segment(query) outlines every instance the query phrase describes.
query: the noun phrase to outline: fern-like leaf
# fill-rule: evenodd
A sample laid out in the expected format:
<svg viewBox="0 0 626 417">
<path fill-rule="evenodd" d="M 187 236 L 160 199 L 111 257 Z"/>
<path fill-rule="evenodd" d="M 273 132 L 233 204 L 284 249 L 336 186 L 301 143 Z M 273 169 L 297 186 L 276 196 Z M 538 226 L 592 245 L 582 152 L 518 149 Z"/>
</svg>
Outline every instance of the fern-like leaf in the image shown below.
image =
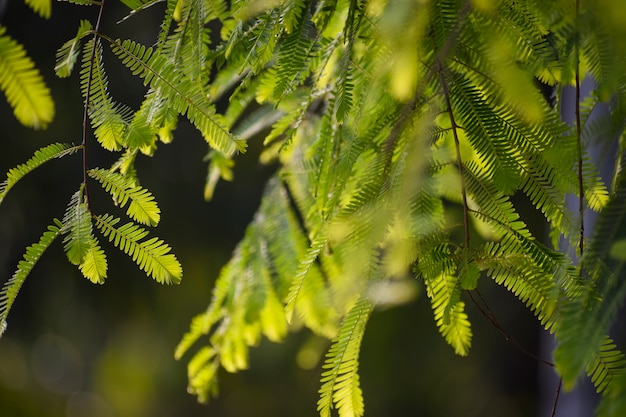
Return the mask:
<svg viewBox="0 0 626 417">
<path fill-rule="evenodd" d="M 123 208 L 130 201 L 127 211 L 127 213 L 133 220 L 146 225 L 156 226 L 160 219 L 160 210 L 156 203 L 153 195 L 147 190 L 136 184 L 135 179 L 103 169 L 92 169 L 88 171 L 88 175 L 100 182 L 105 190 L 110 193 L 116 203 Z"/>
<path fill-rule="evenodd" d="M 87 250 L 79 267 L 82 274 L 93 283 L 103 284 L 107 275 L 107 270 L 108 268 L 106 256 L 103 250 L 102 250 L 96 237 L 92 234 L 89 238 L 89 245 Z"/>
<path fill-rule="evenodd" d="M 81 71 L 81 88 L 84 98 L 89 92 L 89 101 L 88 106 L 89 114 L 96 138 L 105 149 L 113 151 L 118 150 L 125 144 L 125 138 L 127 127 L 130 123 L 132 112 L 129 108 L 113 101 L 108 93 L 108 80 L 102 60 L 102 48 L 100 40 L 93 39 L 84 44 Z"/>
<path fill-rule="evenodd" d="M 294 278 L 287 297 L 287 303 L 285 309 L 286 318 L 289 323 L 292 321 L 294 312 L 296 308 L 300 294 L 304 285 L 304 282 L 309 271 L 315 261 L 318 257 L 321 251 L 327 242 L 327 237 L 322 236 L 315 239 L 310 248 L 301 262 L 298 270 Z"/>
<path fill-rule="evenodd" d="M 22 260 L 18 264 L 17 269 L 11 278 L 5 283 L 0 291 L 0 329 L 6 328 L 7 318 L 9 312 L 15 300 L 22 285 L 44 252 L 57 237 L 60 233 L 61 229 L 61 223 L 55 219 L 54 225 L 48 226 L 48 230 L 44 232 L 39 241 L 27 248 Z M 3 332 L 0 331 L 0 338 Z"/>
<path fill-rule="evenodd" d="M 460 298 L 461 284 L 455 276 L 441 275 L 433 280 L 426 280 L 429 298 L 431 298 L 432 307 L 436 324 L 441 334 L 444 338 L 454 349 L 456 354 L 466 357 L 471 346 L 472 335 L 471 326 L 465 311 L 465 304 Z"/>
<path fill-rule="evenodd" d="M 71 73 L 80 51 L 80 40 L 93 28 L 90 22 L 86 20 L 81 20 L 75 37 L 66 42 L 57 50 L 56 59 L 55 71 L 58 77 L 63 78 L 68 77 Z"/>
<path fill-rule="evenodd" d="M 51 0 L 25 0 L 25 2 L 31 9 L 44 18 L 48 18 L 51 16 L 52 2 Z"/>
<path fill-rule="evenodd" d="M 10 105 L 13 109 L 16 118 L 24 125 L 35 128 L 44 128 L 52 121 L 55 111 L 54 103 L 49 90 L 32 60 L 27 56 L 23 46 L 6 34 L 6 28 L 0 25 L 0 88 L 5 94 Z"/>
<path fill-rule="evenodd" d="M 363 415 L 364 411 L 362 392 L 360 387 L 358 370 L 359 364 L 359 353 L 365 329 L 372 307 L 368 301 L 360 300 L 351 309 L 342 322 L 339 332 L 327 354 L 323 369 L 318 407 L 321 417 L 330 417 L 332 409 L 337 408 L 340 417 L 358 417 Z"/>
<path fill-rule="evenodd" d="M 143 240 L 148 234 L 146 230 L 130 222 L 117 228 L 120 219 L 107 214 L 102 216 L 94 216 L 96 226 L 102 233 L 106 237 L 117 247 L 133 259 L 134 262 L 145 272 L 159 283 L 174 284 L 178 284 L 182 277 L 182 268 L 174 254 L 170 253 L 171 247 L 161 240 L 154 238 Z"/>
<path fill-rule="evenodd" d="M 82 186 L 81 189 L 74 193 L 70 200 L 63 219 L 63 227 L 62 232 L 66 235 L 63 241 L 65 251 L 69 261 L 76 266 L 82 264 L 87 253 L 92 246 L 92 231 L 91 214 L 85 201 Z"/>
<path fill-rule="evenodd" d="M 0 185 L 0 204 L 1 204 L 9 190 L 20 180 L 35 169 L 54 158 L 59 158 L 73 153 L 83 148 L 82 146 L 62 143 L 54 143 L 38 150 L 34 154 L 30 159 L 23 164 L 11 169 L 7 173 L 7 178 Z"/>
<path fill-rule="evenodd" d="M 117 40 L 112 45 L 113 51 L 130 70 L 133 74 L 144 78 L 144 83 L 156 90 L 161 89 L 170 100 L 170 105 L 178 111 L 181 115 L 185 115 L 202 133 L 207 142 L 214 148 L 226 154 L 231 155 L 236 151 L 245 152 L 246 143 L 234 137 L 223 124 L 200 84 L 194 82 L 184 74 L 176 69 L 166 57 L 140 44 L 127 40 L 122 42 Z"/>
</svg>

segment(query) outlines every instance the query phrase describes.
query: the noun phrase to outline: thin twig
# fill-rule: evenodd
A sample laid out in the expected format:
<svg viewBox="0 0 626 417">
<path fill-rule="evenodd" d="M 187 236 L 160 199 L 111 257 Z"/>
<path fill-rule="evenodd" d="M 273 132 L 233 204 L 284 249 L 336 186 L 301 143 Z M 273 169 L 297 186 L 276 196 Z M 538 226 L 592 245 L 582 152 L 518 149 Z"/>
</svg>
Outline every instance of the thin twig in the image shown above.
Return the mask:
<svg viewBox="0 0 626 417">
<path fill-rule="evenodd" d="M 579 47 L 580 37 L 578 32 L 579 6 L 579 0 L 576 0 L 576 20 L 577 22 L 575 51 L 576 55 L 575 86 L 576 93 L 575 101 L 576 137 L 577 141 L 578 163 L 578 176 L 579 198 L 580 234 L 578 243 L 579 249 L 579 265 L 583 255 L 584 245 L 584 194 L 583 171 L 581 127 L 580 106 L 580 78 Z"/>
<path fill-rule="evenodd" d="M 458 35 L 462 29 L 471 10 L 471 2 L 467 0 L 459 13 L 456 25 L 450 33 L 441 48 L 436 55 L 432 65 L 430 65 L 425 75 L 416 88 L 413 96 L 410 101 L 403 106 L 401 113 L 391 131 L 384 144 L 384 153 L 388 156 L 386 166 L 390 165 L 395 145 L 404 129 L 424 92 L 430 80 L 435 74 L 438 69 L 434 67 L 444 61 L 455 42 Z"/>
<path fill-rule="evenodd" d="M 463 216 L 465 239 L 465 248 L 469 250 L 470 240 L 469 217 L 465 179 L 463 175 L 463 165 L 461 157 L 460 144 L 457 131 L 458 127 L 455 120 L 451 104 L 449 91 L 443 71 L 443 68 L 440 61 L 437 61 L 439 76 L 443 91 L 454 140 L 455 144 L 457 165 L 461 182 L 461 188 L 463 207 Z"/>
<path fill-rule="evenodd" d="M 91 83 L 93 75 L 94 62 L 96 53 L 98 35 L 100 31 L 105 0 L 101 0 L 98 17 L 94 31 L 93 42 L 90 59 L 90 64 L 87 81 L 87 89 L 85 95 L 85 100 L 83 118 L 82 141 L 82 146 L 83 156 L 82 161 L 84 194 L 87 196 L 87 171 L 88 167 L 87 160 L 87 148 L 86 144 L 87 140 L 88 118 L 91 90 Z M 87 205 L 89 205 L 89 200 L 86 198 Z"/>
<path fill-rule="evenodd" d="M 525 348 L 499 324 L 494 315 L 487 305 L 484 299 L 477 290 L 472 290 L 478 294 L 485 306 L 485 309 L 477 302 L 470 291 L 465 291 L 474 305 L 484 317 L 488 319 L 491 323 L 504 337 L 506 341 L 511 343 L 525 355 L 538 362 L 542 363 L 551 367 L 555 367 L 555 364 L 530 352 Z"/>
<path fill-rule="evenodd" d="M 563 380 L 564 379 L 560 378 L 559 381 L 556 391 L 555 395 L 555 399 L 553 405 L 552 411 L 551 413 L 551 417 L 555 417 L 561 390 L 561 388 Z"/>
</svg>

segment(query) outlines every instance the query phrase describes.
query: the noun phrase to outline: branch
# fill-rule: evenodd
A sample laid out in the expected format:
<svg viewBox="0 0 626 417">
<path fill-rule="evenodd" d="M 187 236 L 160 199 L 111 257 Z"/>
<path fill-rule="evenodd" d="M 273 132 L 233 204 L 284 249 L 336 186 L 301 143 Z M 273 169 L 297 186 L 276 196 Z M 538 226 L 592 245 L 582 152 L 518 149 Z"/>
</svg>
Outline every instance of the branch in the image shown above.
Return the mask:
<svg viewBox="0 0 626 417">
<path fill-rule="evenodd" d="M 84 193 L 87 198 L 86 199 L 87 207 L 89 207 L 89 202 L 87 190 L 88 165 L 87 162 L 87 148 L 86 144 L 87 140 L 87 134 L 88 116 L 91 88 L 91 83 L 93 75 L 93 68 L 96 51 L 98 34 L 100 30 L 105 0 L 101 0 L 99 12 L 95 28 L 94 27 L 93 44 L 90 59 L 90 65 L 87 84 L 87 90 L 85 96 L 85 100 L 83 116 L 82 143 L 81 143 L 83 154 L 82 162 L 83 176 Z"/>
<path fill-rule="evenodd" d="M 497 321 L 494 314 L 490 310 L 481 294 L 476 290 L 472 290 L 477 293 L 485 305 L 485 308 L 481 307 L 475 299 L 470 291 L 465 291 L 474 305 L 484 317 L 488 319 L 495 328 L 504 336 L 505 340 L 511 343 L 521 351 L 525 355 L 539 362 L 554 368 L 555 364 L 536 355 L 530 352 L 526 349 L 512 336 L 504 330 L 504 329 Z"/>
<path fill-rule="evenodd" d="M 463 206 L 463 216 L 465 239 L 465 248 L 469 250 L 470 240 L 469 219 L 466 187 L 465 183 L 465 179 L 463 175 L 463 166 L 460 149 L 460 144 L 457 131 L 458 127 L 455 120 L 451 104 L 449 92 L 441 63 L 442 62 L 437 61 L 439 76 L 445 99 L 448 114 L 450 121 L 455 144 L 456 152 L 457 165 L 460 177 Z"/>
</svg>

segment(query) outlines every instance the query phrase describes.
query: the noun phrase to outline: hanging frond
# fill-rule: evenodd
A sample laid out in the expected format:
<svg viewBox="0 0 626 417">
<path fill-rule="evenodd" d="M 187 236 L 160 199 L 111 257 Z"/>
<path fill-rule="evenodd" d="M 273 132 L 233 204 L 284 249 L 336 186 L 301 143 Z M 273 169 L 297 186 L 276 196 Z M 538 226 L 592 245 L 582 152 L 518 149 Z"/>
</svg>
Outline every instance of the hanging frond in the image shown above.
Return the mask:
<svg viewBox="0 0 626 417">
<path fill-rule="evenodd" d="M 65 236 L 63 241 L 66 254 L 68 259 L 72 264 L 77 265 L 82 264 L 87 252 L 91 250 L 93 241 L 92 230 L 91 214 L 87 206 L 85 199 L 83 186 L 73 194 L 67 207 L 63 220 L 63 226 L 62 231 Z"/>
<path fill-rule="evenodd" d="M 28 247 L 27 248 L 22 260 L 18 263 L 17 269 L 11 278 L 5 282 L 0 292 L 0 329 L 4 330 L 0 332 L 0 338 L 7 325 L 7 316 L 25 280 L 45 251 L 61 232 L 62 223 L 55 219 L 54 225 L 48 226 L 47 231 L 43 234 L 38 242 Z"/>
<path fill-rule="evenodd" d="M 13 168 L 7 172 L 7 177 L 0 185 L 0 202 L 1 204 L 10 189 L 21 179 L 38 167 L 55 158 L 60 158 L 78 151 L 83 147 L 80 145 L 76 145 L 61 143 L 54 143 L 38 150 L 34 154 L 28 161 Z"/>
<path fill-rule="evenodd" d="M 287 297 L 287 303 L 285 308 L 285 312 L 288 322 L 292 322 L 294 312 L 297 306 L 300 295 L 303 290 L 306 281 L 307 275 L 322 250 L 327 243 L 328 238 L 322 235 L 317 237 L 315 241 L 311 243 L 311 246 L 303 258 L 295 275 Z"/>
<path fill-rule="evenodd" d="M 471 326 L 467 315 L 464 310 L 466 306 L 460 298 L 461 285 L 457 277 L 445 275 L 441 275 L 434 279 L 426 279 L 427 294 L 431 300 L 432 307 L 437 327 L 444 338 L 454 349 L 456 354 L 466 357 L 471 346 L 472 335 Z"/>
<path fill-rule="evenodd" d="M 130 200 L 127 212 L 128 216 L 134 220 L 145 225 L 156 226 L 160 219 L 160 210 L 158 207 L 153 195 L 147 190 L 136 184 L 136 180 L 107 170 L 95 168 L 88 171 L 89 176 L 99 181 L 105 190 L 110 193 L 115 203 L 123 209 Z"/>
<path fill-rule="evenodd" d="M 102 60 L 102 45 L 99 39 L 91 39 L 84 45 L 81 72 L 81 90 L 84 97 L 89 96 L 88 110 L 95 135 L 99 142 L 105 149 L 113 151 L 119 150 L 126 145 L 125 140 L 126 131 L 130 122 L 132 111 L 127 107 L 114 102 L 109 95 L 108 86 L 108 80 Z"/>
<path fill-rule="evenodd" d="M 364 413 L 363 397 L 358 374 L 360 349 L 366 326 L 372 307 L 367 300 L 359 300 L 343 319 L 338 333 L 326 356 L 321 379 L 320 398 L 318 402 L 318 409 L 321 417 L 330 417 L 332 409 L 337 409 L 340 417 L 361 417 Z"/>
<path fill-rule="evenodd" d="M 598 392 L 604 392 L 612 383 L 614 378 L 624 373 L 626 362 L 625 355 L 618 350 L 613 340 L 607 337 L 602 342 L 599 350 L 594 362 L 590 364 L 586 367 L 586 371 L 595 387 Z"/>
<path fill-rule="evenodd" d="M 94 216 L 96 226 L 108 240 L 133 259 L 140 269 L 160 283 L 171 284 L 178 284 L 182 277 L 182 268 L 174 254 L 170 253 L 171 249 L 169 245 L 157 238 L 143 239 L 149 234 L 146 230 L 130 222 L 118 227 L 119 219 L 107 214 L 102 216 Z"/>
<path fill-rule="evenodd" d="M 25 0 L 25 2 L 31 9 L 44 18 L 48 18 L 51 16 L 52 2 L 51 0 Z"/>
<path fill-rule="evenodd" d="M 80 42 L 84 36 L 86 36 L 92 28 L 92 26 L 90 22 L 86 20 L 81 20 L 75 37 L 67 41 L 57 50 L 56 57 L 55 73 L 59 77 L 63 78 L 67 77 L 71 74 L 81 48 L 80 47 Z"/>
<path fill-rule="evenodd" d="M 626 232 L 626 174 L 622 171 L 615 191 L 606 207 L 599 216 L 591 242 L 587 245 L 580 263 L 585 283 L 581 295 L 563 308 L 563 316 L 557 334 L 560 343 L 555 351 L 555 361 L 567 387 L 573 386 L 585 369 L 590 369 L 595 379 L 601 382 L 605 379 L 606 369 L 613 369 L 609 366 L 598 367 L 598 363 L 603 364 L 605 360 L 622 361 L 621 355 L 614 354 L 604 348 L 613 342 L 607 341 L 606 335 L 626 297 L 626 279 L 623 272 L 626 265 L 626 260 L 615 256 L 613 250 L 614 243 L 623 237 Z"/>
<path fill-rule="evenodd" d="M 98 241 L 92 233 L 89 238 L 88 248 L 79 267 L 80 270 L 83 275 L 92 282 L 100 284 L 104 283 L 107 273 L 108 266 L 106 256 L 104 252 L 101 248 Z"/>
<path fill-rule="evenodd" d="M 4 93 L 10 106 L 11 106 L 18 121 L 26 126 L 36 128 L 45 128 L 53 119 L 55 112 L 55 105 L 49 90 L 32 60 L 28 57 L 23 46 L 6 34 L 6 28 L 0 25 L 0 88 Z"/>
<path fill-rule="evenodd" d="M 123 41 L 118 40 L 111 45 L 114 52 L 131 71 L 135 75 L 144 79 L 144 83 L 156 90 L 160 88 L 170 100 L 169 104 L 181 114 L 186 116 L 200 131 L 208 143 L 216 149 L 229 155 L 236 151 L 245 152 L 246 144 L 232 135 L 223 125 L 220 120 L 201 85 L 194 82 L 183 73 L 175 70 L 176 67 L 171 65 L 166 57 L 142 45 L 129 40 Z"/>
</svg>

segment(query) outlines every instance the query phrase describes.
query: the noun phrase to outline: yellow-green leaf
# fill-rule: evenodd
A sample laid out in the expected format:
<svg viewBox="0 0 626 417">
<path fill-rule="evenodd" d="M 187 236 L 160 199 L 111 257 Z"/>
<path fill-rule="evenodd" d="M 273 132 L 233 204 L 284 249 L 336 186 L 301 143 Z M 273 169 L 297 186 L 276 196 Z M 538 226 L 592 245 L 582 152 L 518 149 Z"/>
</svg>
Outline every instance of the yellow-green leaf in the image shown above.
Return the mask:
<svg viewBox="0 0 626 417">
<path fill-rule="evenodd" d="M 5 93 L 8 102 L 13 109 L 16 118 L 24 125 L 35 128 L 44 128 L 52 121 L 55 111 L 55 106 L 49 90 L 32 60 L 27 55 L 23 46 L 5 34 L 6 28 L 0 26 L 0 89 Z"/>
</svg>

